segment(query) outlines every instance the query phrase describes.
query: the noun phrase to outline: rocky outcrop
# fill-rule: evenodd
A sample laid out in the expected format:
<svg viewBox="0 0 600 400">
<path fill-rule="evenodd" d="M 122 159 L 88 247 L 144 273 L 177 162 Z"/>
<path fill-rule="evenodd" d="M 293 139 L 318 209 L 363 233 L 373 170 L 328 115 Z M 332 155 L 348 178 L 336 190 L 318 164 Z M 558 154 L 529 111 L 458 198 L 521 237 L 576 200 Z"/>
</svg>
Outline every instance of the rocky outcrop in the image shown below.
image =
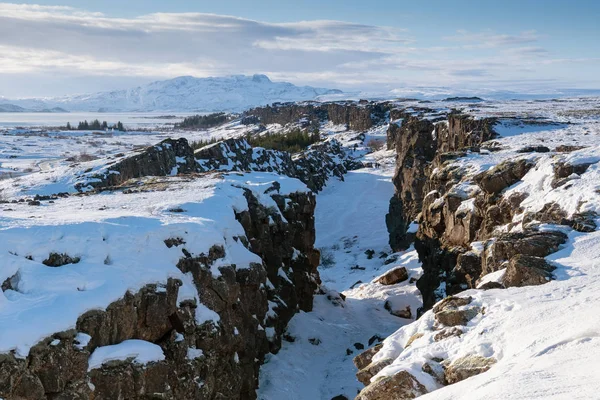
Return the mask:
<svg viewBox="0 0 600 400">
<path fill-rule="evenodd" d="M 383 285 L 392 285 L 408 280 L 408 273 L 405 267 L 400 267 L 387 271 L 384 275 L 377 279 L 377 282 Z"/>
<path fill-rule="evenodd" d="M 314 144 L 304 151 L 293 155 L 287 152 L 267 149 L 251 146 L 245 138 L 224 140 L 204 147 L 194 152 L 185 139 L 174 140 L 168 139 L 143 151 L 128 157 L 124 156 L 117 162 L 109 163 L 98 171 L 91 171 L 79 176 L 75 188 L 80 191 L 86 191 L 94 189 L 101 190 L 126 184 L 129 180 L 149 176 L 166 176 L 217 171 L 246 171 L 271 172 L 301 179 L 312 191 L 321 191 L 331 176 L 341 180 L 348 171 L 364 167 L 362 163 L 353 159 L 337 140 L 333 139 Z"/>
<path fill-rule="evenodd" d="M 502 280 L 502 285 L 505 287 L 518 287 L 544 284 L 550 281 L 553 277 L 552 271 L 556 268 L 543 259 L 545 258 L 521 255 L 516 255 L 509 262 Z"/>
<path fill-rule="evenodd" d="M 487 358 L 477 355 L 470 355 L 459 358 L 445 368 L 445 380 L 447 384 L 452 384 L 487 371 L 496 363 L 496 359 L 492 358 Z"/>
<path fill-rule="evenodd" d="M 246 139 L 228 139 L 199 149 L 195 153 L 195 157 L 198 162 L 198 169 L 200 172 L 217 171 L 248 171 L 271 172 L 293 177 L 296 176 L 296 169 L 290 154 L 286 152 L 261 148 L 253 148 Z"/>
<path fill-rule="evenodd" d="M 79 178 L 75 186 L 77 190 L 82 191 L 97 188 L 103 188 L 120 185 L 130 179 L 148 176 L 166 176 L 195 172 L 197 168 L 193 151 L 184 137 L 179 139 L 167 139 L 132 156 L 122 158 L 118 161 L 107 165 L 98 171 L 92 171 Z"/>
<path fill-rule="evenodd" d="M 259 107 L 246 111 L 245 116 L 248 117 L 252 116 L 257 118 L 263 124 L 271 124 L 276 123 L 282 125 L 297 123 L 303 124 L 307 126 L 314 126 L 318 127 L 320 122 L 328 120 L 337 125 L 346 125 L 349 130 L 363 131 L 367 130 L 384 120 L 390 107 L 388 103 L 368 102 L 336 102 L 334 103 L 318 103 L 313 104 L 309 103 L 301 104 L 290 103 L 282 104 L 275 104 L 271 106 Z"/>
<path fill-rule="evenodd" d="M 448 121 L 435 124 L 412 117 L 404 118 L 401 127 L 391 123 L 387 139 L 394 143 L 397 153 L 397 169 L 393 181 L 397 191 L 390 202 L 390 211 L 386 218 L 392 248 L 397 251 L 407 247 L 412 238 L 407 232 L 408 222 L 418 218 L 419 227 L 415 237 L 414 245 L 422 262 L 423 274 L 416 284 L 423 297 L 423 307 L 418 314 L 430 308 L 445 296 L 454 295 L 468 288 L 475 288 L 481 276 L 506 267 L 515 256 L 544 257 L 556 251 L 567 239 L 563 233 L 537 229 L 536 223 L 558 223 L 583 231 L 595 230 L 595 215 L 590 213 L 567 216 L 558 205 L 548 205 L 538 212 L 525 214 L 522 220 L 523 231 L 516 233 L 502 233 L 516 225 L 513 220 L 516 215 L 524 212 L 520 205 L 528 195 L 516 192 L 504 197 L 505 190 L 520 181 L 536 165 L 533 161 L 523 158 L 503 162 L 488 170 L 471 177 L 465 168 L 452 162 L 458 158 L 477 151 L 497 135 L 493 132 L 494 119 L 476 120 L 464 115 L 450 113 Z M 517 276 L 512 284 L 527 284 L 537 279 L 531 274 L 546 280 L 550 276 L 542 269 L 522 269 L 520 262 L 526 259 L 514 259 L 511 276 Z M 439 314 L 438 322 L 448 326 L 465 324 L 472 314 L 450 310 Z M 557 179 L 562 179 L 575 173 L 584 173 L 586 166 L 571 167 L 561 164 L 554 168 Z M 472 243 L 479 243 L 475 252 Z"/>
<path fill-rule="evenodd" d="M 402 400 L 413 399 L 419 396 L 426 394 L 428 391 L 413 375 L 406 371 L 402 371 L 392 376 L 383 377 L 377 380 L 368 386 L 359 393 L 355 400 Z"/>
<path fill-rule="evenodd" d="M 107 399 L 255 399 L 259 367 L 268 351 L 275 352 L 281 347 L 281 337 L 288 322 L 298 310 L 310 311 L 319 279 L 316 268 L 319 263 L 319 252 L 313 247 L 315 238 L 314 221 L 315 196 L 311 192 L 281 195 L 276 184 L 265 191 L 278 207 L 268 208 L 258 201 L 251 191 L 244 192 L 249 207 L 235 215 L 246 233 L 236 239 L 262 258 L 262 263 L 251 263 L 247 269 L 224 263 L 225 248 L 214 245 L 207 254 L 193 255 L 185 249 L 186 243 L 176 240 L 168 242 L 182 250 L 182 256 L 177 267 L 191 279 L 202 301 L 179 299 L 181 280 L 171 279 L 164 283 L 147 285 L 137 292 L 129 292 L 103 310 L 92 310 L 80 316 L 71 331 L 57 333 L 35 345 L 24 360 L 11 354 L 0 355 L 0 399 Z M 104 346 L 118 345 L 133 338 L 160 347 L 165 359 L 141 364 L 132 359 L 108 361 L 101 365 L 89 365 L 90 354 Z"/>
<path fill-rule="evenodd" d="M 480 307 L 470 305 L 472 301 L 471 297 L 464 298 L 460 297 L 451 296 L 446 298 L 435 306 L 433 309 L 436 321 L 443 325 L 451 327 L 461 325 L 465 325 L 478 314 L 481 312 Z"/>
<path fill-rule="evenodd" d="M 406 234 L 409 224 L 414 220 L 421 209 L 424 195 L 423 191 L 426 180 L 425 171 L 435 155 L 436 149 L 436 143 L 433 135 L 434 125 L 428 121 L 412 117 L 404 120 L 397 136 L 395 149 L 397 153 L 396 164 L 396 169 L 393 179 L 394 186 L 398 189 L 390 201 L 390 210 L 386 218 L 386 223 L 390 237 L 389 243 L 393 251 L 405 250 L 409 245 L 410 239 Z"/>
</svg>

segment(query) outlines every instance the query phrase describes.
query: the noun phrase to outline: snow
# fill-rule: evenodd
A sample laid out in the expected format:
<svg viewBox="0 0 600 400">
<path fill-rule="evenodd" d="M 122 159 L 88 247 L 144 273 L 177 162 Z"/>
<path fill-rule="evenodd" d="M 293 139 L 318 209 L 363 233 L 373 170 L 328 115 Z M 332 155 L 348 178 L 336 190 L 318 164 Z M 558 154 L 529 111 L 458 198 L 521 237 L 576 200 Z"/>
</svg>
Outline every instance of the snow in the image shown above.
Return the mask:
<svg viewBox="0 0 600 400">
<path fill-rule="evenodd" d="M 88 371 L 102 367 L 102 365 L 108 362 L 117 360 L 122 361 L 133 359 L 133 362 L 144 365 L 152 362 L 156 362 L 164 360 L 165 356 L 161 347 L 153 343 L 142 340 L 130 339 L 115 345 L 104 346 L 96 348 L 89 358 L 88 365 Z"/>
<path fill-rule="evenodd" d="M 210 320 L 218 323 L 218 314 L 202 305 L 202 295 L 197 293 L 190 277 L 182 273 L 176 266 L 183 254 L 180 247 L 167 248 L 163 240 L 176 237 L 185 240 L 185 248 L 193 255 L 207 253 L 212 245 L 223 245 L 226 255 L 220 262 L 222 266 L 234 264 L 239 268 L 246 268 L 250 263 L 263 261 L 232 238 L 244 235 L 244 230 L 235 218 L 234 210 L 242 211 L 248 208 L 242 188 L 254 191 L 259 200 L 271 200 L 264 206 L 272 206 L 274 200 L 264 194 L 264 189 L 279 181 L 281 194 L 307 190 L 306 186 L 297 180 L 268 173 L 253 173 L 219 176 L 210 174 L 192 181 L 175 178 L 164 178 L 162 185 L 167 189 L 128 194 L 116 192 L 87 196 L 70 196 L 35 208 L 23 203 L 3 205 L 0 217 L 0 252 L 3 262 L 0 266 L 0 282 L 10 278 L 13 289 L 0 293 L 0 354 L 15 350 L 19 356 L 26 357 L 32 345 L 56 332 L 74 328 L 78 317 L 89 310 L 104 309 L 129 291 L 135 293 L 147 284 L 164 284 L 170 277 L 183 281 L 179 300 L 196 299 L 196 321 L 200 323 Z M 53 269 L 42 264 L 51 252 L 64 253 L 82 260 Z M 183 213 L 170 213 L 172 208 L 183 208 Z"/>
<path fill-rule="evenodd" d="M 221 77 L 196 78 L 189 76 L 183 76 L 163 81 L 158 81 L 142 86 L 130 89 L 54 98 L 15 100 L 3 99 L 2 102 L 34 109 L 60 107 L 69 111 L 95 111 L 99 110 L 112 112 L 167 111 L 240 111 L 253 107 L 278 102 L 313 100 L 322 95 L 342 92 L 335 90 L 305 86 L 296 86 L 287 82 L 274 82 L 264 75 L 245 76 L 241 75 Z"/>
</svg>

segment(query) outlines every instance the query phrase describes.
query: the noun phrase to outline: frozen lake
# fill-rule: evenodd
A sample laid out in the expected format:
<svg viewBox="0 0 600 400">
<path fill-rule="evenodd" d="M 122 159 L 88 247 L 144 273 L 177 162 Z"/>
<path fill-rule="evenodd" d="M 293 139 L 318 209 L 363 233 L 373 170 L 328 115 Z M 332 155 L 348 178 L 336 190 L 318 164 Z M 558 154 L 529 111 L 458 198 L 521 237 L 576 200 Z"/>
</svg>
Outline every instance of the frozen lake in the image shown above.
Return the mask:
<svg viewBox="0 0 600 400">
<path fill-rule="evenodd" d="M 97 119 L 102 122 L 105 121 L 110 125 L 114 124 L 120 121 L 129 129 L 135 128 L 140 129 L 174 124 L 182 121 L 186 116 L 204 113 L 172 113 L 168 112 L 122 113 L 75 112 L 71 113 L 0 113 L 0 128 L 29 127 L 51 127 L 64 126 L 69 122 L 72 126 L 76 127 L 79 122 L 84 120 L 91 121 Z"/>
</svg>

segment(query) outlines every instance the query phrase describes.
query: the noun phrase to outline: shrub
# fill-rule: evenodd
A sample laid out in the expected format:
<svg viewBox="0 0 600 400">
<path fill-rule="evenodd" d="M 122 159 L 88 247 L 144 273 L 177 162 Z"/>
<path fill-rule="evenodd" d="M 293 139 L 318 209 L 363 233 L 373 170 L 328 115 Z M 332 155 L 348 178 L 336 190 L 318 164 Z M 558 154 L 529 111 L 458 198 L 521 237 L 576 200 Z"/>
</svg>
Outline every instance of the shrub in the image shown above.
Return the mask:
<svg viewBox="0 0 600 400">
<path fill-rule="evenodd" d="M 297 129 L 296 129 L 284 134 L 274 134 L 268 133 L 264 135 L 256 135 L 247 137 L 248 142 L 254 147 L 264 147 L 264 148 L 290 152 L 290 153 L 294 153 L 302 151 L 312 144 L 318 142 L 320 139 L 320 135 L 317 129 L 311 133 Z"/>
<path fill-rule="evenodd" d="M 176 125 L 177 128 L 190 129 L 208 129 L 222 124 L 231 120 L 231 116 L 227 114 L 220 112 L 222 113 L 215 113 L 207 115 L 196 115 L 184 118 L 182 122 Z"/>
</svg>

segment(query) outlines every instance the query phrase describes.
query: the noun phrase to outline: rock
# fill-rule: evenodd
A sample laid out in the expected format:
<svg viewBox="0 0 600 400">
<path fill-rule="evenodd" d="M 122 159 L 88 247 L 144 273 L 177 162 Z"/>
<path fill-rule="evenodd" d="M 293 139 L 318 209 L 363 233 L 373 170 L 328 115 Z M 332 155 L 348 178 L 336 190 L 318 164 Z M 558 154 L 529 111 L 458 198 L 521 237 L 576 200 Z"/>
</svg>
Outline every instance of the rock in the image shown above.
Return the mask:
<svg viewBox="0 0 600 400">
<path fill-rule="evenodd" d="M 383 346 L 383 344 L 378 344 L 373 347 L 365 351 L 354 357 L 353 362 L 357 369 L 361 370 L 368 366 L 371 362 L 374 356 Z"/>
<path fill-rule="evenodd" d="M 364 345 L 362 343 L 358 342 L 355 342 L 353 346 L 358 350 L 362 350 L 364 349 Z"/>
<path fill-rule="evenodd" d="M 441 359 L 432 359 L 422 365 L 422 371 L 430 375 L 441 385 L 445 384 L 444 379 L 445 379 L 443 366 L 440 363 Z"/>
<path fill-rule="evenodd" d="M 384 359 L 377 362 L 368 364 L 368 365 L 360 370 L 356 375 L 357 379 L 365 386 L 369 385 L 371 378 L 381 371 L 384 368 L 391 364 L 393 360 L 391 359 Z"/>
<path fill-rule="evenodd" d="M 350 400 L 344 395 L 336 395 L 338 396 L 334 396 L 331 400 Z"/>
<path fill-rule="evenodd" d="M 522 160 L 510 161 L 506 161 L 499 164 L 491 169 L 476 176 L 474 179 L 481 189 L 487 193 L 492 194 L 497 194 L 521 180 L 525 175 L 534 165 L 533 163 L 527 160 L 521 159 Z"/>
<path fill-rule="evenodd" d="M 396 140 L 395 147 L 397 155 L 396 162 L 396 169 L 393 179 L 396 192 L 390 201 L 390 208 L 385 220 L 390 236 L 389 242 L 393 251 L 405 250 L 409 245 L 411 237 L 407 235 L 408 225 L 413 221 L 421 210 L 424 195 L 423 190 L 426 180 L 425 170 L 436 154 L 436 142 L 432 135 L 434 124 L 427 120 L 421 120 L 414 117 L 403 120 L 399 133 L 395 135 Z"/>
<path fill-rule="evenodd" d="M 459 337 L 464 333 L 460 328 L 454 327 L 450 327 L 452 328 L 445 328 L 443 329 L 434 336 L 434 340 L 437 342 L 450 337 Z"/>
<path fill-rule="evenodd" d="M 404 281 L 408 279 L 408 273 L 405 267 L 400 267 L 388 271 L 384 275 L 377 279 L 377 282 L 383 285 L 391 285 L 399 283 Z"/>
<path fill-rule="evenodd" d="M 114 164 L 105 166 L 100 172 L 93 171 L 81 177 L 75 187 L 79 192 L 91 188 L 101 189 L 120 185 L 131 179 L 149 176 L 167 176 L 177 174 L 187 174 L 197 171 L 197 166 L 193 151 L 185 138 L 178 139 L 167 139 L 136 154 L 122 159 Z"/>
<path fill-rule="evenodd" d="M 452 362 L 445 370 L 445 380 L 447 384 L 453 384 L 487 371 L 496 363 L 496 359 L 492 358 L 485 358 L 478 355 L 469 355 L 460 358 Z"/>
<path fill-rule="evenodd" d="M 566 234 L 558 231 L 547 231 L 541 232 L 534 229 L 526 229 L 522 232 L 510 233 L 506 233 L 499 236 L 486 242 L 484 252 L 482 259 L 482 276 L 501 269 L 504 262 L 508 261 L 515 255 L 522 255 L 538 257 L 545 257 L 557 251 L 560 245 L 566 242 L 567 238 Z"/>
<path fill-rule="evenodd" d="M 465 325 L 478 314 L 481 312 L 481 308 L 476 306 L 468 306 L 472 301 L 471 297 L 464 298 L 460 297 L 451 296 L 446 298 L 434 306 L 433 309 L 436 321 L 446 326 L 450 326 Z"/>
<path fill-rule="evenodd" d="M 548 282 L 553 278 L 552 271 L 556 268 L 549 264 L 544 258 L 521 255 L 516 255 L 510 259 L 504 275 L 502 279 L 502 284 L 506 287 L 519 287 L 533 285 L 540 285 Z"/>
<path fill-rule="evenodd" d="M 419 396 L 426 394 L 427 390 L 413 375 L 406 371 L 402 371 L 392 376 L 380 378 L 363 389 L 354 400 L 400 400 L 413 399 Z"/>
<path fill-rule="evenodd" d="M 377 334 L 376 334 L 371 337 L 370 337 L 368 341 L 368 345 L 371 346 L 375 341 L 379 342 L 383 341 L 384 338 L 383 338 Z"/>
<path fill-rule="evenodd" d="M 477 254 L 471 251 L 458 255 L 456 267 L 454 268 L 454 272 L 463 276 L 462 280 L 464 280 L 467 284 L 468 288 L 475 288 L 477 281 L 481 275 L 482 267 L 482 262 L 481 257 Z"/>
<path fill-rule="evenodd" d="M 556 153 L 557 152 L 567 152 L 567 153 L 579 150 L 586 148 L 586 146 L 580 146 L 564 145 L 560 145 L 555 148 Z"/>
<path fill-rule="evenodd" d="M 539 146 L 527 146 L 517 150 L 517 153 L 531 153 L 533 152 L 544 153 L 551 152 L 549 148 L 545 146 L 537 145 Z"/>
<path fill-rule="evenodd" d="M 58 267 L 69 264 L 76 264 L 80 261 L 80 257 L 72 257 L 67 254 L 63 253 L 62 254 L 56 253 L 50 253 L 49 257 L 41 263 L 47 266 L 52 267 Z"/>
<path fill-rule="evenodd" d="M 537 212 L 529 212 L 524 215 L 523 220 L 523 225 L 525 226 L 533 222 L 556 224 L 568 226 L 580 232 L 593 232 L 597 228 L 595 220 L 598 215 L 594 212 L 584 212 L 575 214 L 569 218 L 566 212 L 562 209 L 558 203 L 553 202 L 545 204 L 541 210 Z"/>
</svg>

